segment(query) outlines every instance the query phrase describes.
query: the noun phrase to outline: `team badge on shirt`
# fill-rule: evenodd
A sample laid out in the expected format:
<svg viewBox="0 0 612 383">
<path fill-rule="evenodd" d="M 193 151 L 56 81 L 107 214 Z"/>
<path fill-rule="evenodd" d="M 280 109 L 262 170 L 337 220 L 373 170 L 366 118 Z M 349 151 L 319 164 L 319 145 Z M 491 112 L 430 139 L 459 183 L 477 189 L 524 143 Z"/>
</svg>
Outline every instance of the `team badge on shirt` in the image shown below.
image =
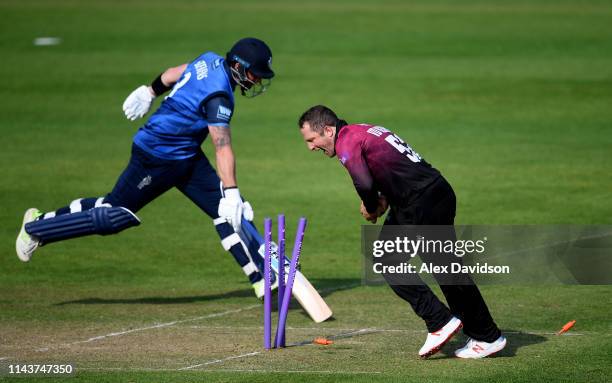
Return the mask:
<svg viewBox="0 0 612 383">
<path fill-rule="evenodd" d="M 231 117 L 232 111 L 232 110 L 226 107 L 219 105 L 217 113 L 217 118 L 220 120 L 229 121 Z"/>
</svg>

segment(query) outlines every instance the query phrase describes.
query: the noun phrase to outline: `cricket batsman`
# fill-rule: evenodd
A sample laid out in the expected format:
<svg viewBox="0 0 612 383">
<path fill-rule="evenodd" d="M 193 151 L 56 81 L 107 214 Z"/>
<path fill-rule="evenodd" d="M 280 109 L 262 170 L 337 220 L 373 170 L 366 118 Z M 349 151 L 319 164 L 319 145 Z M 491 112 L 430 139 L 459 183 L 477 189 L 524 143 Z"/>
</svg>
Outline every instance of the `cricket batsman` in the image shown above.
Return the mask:
<svg viewBox="0 0 612 383">
<path fill-rule="evenodd" d="M 169 92 L 157 110 L 135 134 L 129 162 L 110 193 L 98 198 L 80 198 L 57 210 L 44 213 L 35 208 L 27 209 L 16 243 L 18 259 L 28 262 L 37 248 L 55 242 L 93 234 L 113 234 L 140 224 L 136 212 L 174 186 L 212 219 L 224 249 L 230 252 L 248 277 L 258 297 L 263 296 L 263 280 L 259 270 L 258 243 L 245 243 L 239 234 L 242 224 L 252 225 L 253 211 L 249 203 L 243 200 L 237 184 L 234 154 L 231 143 L 230 121 L 234 112 L 234 91 L 237 87 L 245 97 L 254 97 L 264 92 L 269 86 L 275 74 L 271 68 L 272 52 L 265 42 L 255 38 L 244 38 L 235 43 L 224 57 L 212 52 L 203 53 L 190 62 L 165 70 L 149 86 L 143 85 L 134 90 L 123 103 L 123 110 L 127 118 L 132 121 L 147 114 L 154 99 Z M 210 135 L 215 148 L 217 171 L 213 168 L 201 149 L 201 144 Z"/>
<path fill-rule="evenodd" d="M 309 151 L 321 150 L 329 157 L 337 156 L 342 165 L 348 170 L 361 201 L 360 213 L 371 223 L 390 209 L 384 225 L 453 225 L 456 208 L 456 199 L 452 188 L 439 172 L 429 164 L 404 141 L 392 132 L 382 127 L 366 124 L 348 124 L 327 107 L 320 105 L 309 108 L 300 118 L 298 124 Z M 425 283 L 403 285 L 388 283 L 395 293 L 410 304 L 415 313 L 424 320 L 428 331 L 426 341 L 419 351 L 420 358 L 426 358 L 436 353 L 463 327 L 463 332 L 470 338 L 465 346 L 455 351 L 456 356 L 462 358 L 483 358 L 501 350 L 506 346 L 506 340 L 495 323 L 479 290 L 470 277 L 467 284 L 439 284 L 449 306 L 443 304 Z"/>
</svg>

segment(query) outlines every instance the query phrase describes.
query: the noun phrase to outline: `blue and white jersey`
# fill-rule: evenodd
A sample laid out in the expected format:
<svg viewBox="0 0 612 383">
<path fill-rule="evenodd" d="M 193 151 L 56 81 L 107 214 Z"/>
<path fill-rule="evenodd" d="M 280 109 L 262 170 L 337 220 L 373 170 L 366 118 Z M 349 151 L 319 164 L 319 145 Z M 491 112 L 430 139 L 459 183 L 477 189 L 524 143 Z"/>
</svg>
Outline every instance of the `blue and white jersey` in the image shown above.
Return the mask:
<svg viewBox="0 0 612 383">
<path fill-rule="evenodd" d="M 207 52 L 198 57 L 188 65 L 179 80 L 157 110 L 139 130 L 134 137 L 134 143 L 147 152 L 157 157 L 168 159 L 183 159 L 191 157 L 199 151 L 200 146 L 208 134 L 208 125 L 223 126 L 228 126 L 233 113 L 234 101 L 232 84 L 224 65 L 225 61 L 222 57 L 212 52 Z"/>
</svg>

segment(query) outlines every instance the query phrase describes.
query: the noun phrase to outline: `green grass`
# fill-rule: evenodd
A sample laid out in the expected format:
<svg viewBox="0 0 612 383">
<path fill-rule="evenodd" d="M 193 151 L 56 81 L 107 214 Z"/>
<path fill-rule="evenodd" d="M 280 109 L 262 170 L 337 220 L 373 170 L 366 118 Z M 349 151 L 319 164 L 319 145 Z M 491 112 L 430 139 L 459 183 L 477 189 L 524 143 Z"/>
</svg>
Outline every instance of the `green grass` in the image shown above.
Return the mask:
<svg viewBox="0 0 612 383">
<path fill-rule="evenodd" d="M 608 317 L 612 294 L 609 286 L 487 286 L 482 289 L 499 326 L 508 333 L 510 347 L 497 358 L 469 363 L 442 356 L 426 362 L 414 358 L 424 336 L 422 323 L 386 287 L 359 287 L 361 274 L 359 202 L 345 171 L 337 162 L 307 151 L 296 128 L 296 120 L 308 106 L 324 102 L 349 121 L 378 123 L 397 132 L 452 182 L 458 196 L 458 224 L 612 224 L 612 153 L 612 5 L 605 1 L 381 1 L 294 2 L 290 1 L 235 1 L 224 3 L 181 1 L 1 1 L 0 35 L 0 131 L 2 135 L 0 201 L 0 356 L 29 361 L 74 361 L 80 371 L 74 381 L 271 381 L 474 381 L 605 381 L 610 375 L 612 323 Z M 261 350 L 261 312 L 240 270 L 222 249 L 211 222 L 176 190 L 166 194 L 138 213 L 144 224 L 117 236 L 84 238 L 43 248 L 29 265 L 17 262 L 12 244 L 24 210 L 32 205 L 50 211 L 76 198 L 107 193 L 128 160 L 131 138 L 140 123 L 125 121 L 120 106 L 127 94 L 141 83 L 149 83 L 163 68 L 188 61 L 206 49 L 224 53 L 235 40 L 250 34 L 268 41 L 274 52 L 275 79 L 269 93 L 250 101 L 238 97 L 233 133 L 241 189 L 255 207 L 257 219 L 285 211 L 292 228 L 300 214 L 309 217 L 302 270 L 325 295 L 336 320 L 315 326 L 297 306 L 290 312 L 288 341 L 295 342 L 367 328 L 387 331 L 338 338 L 332 347 L 302 346 L 226 361 L 182 372 L 179 368 Z M 180 320 L 174 325 L 69 345 L 88 338 Z M 576 336 L 550 336 L 570 319 L 577 319 Z M 38 36 L 61 36 L 59 46 L 37 47 L 31 43 Z"/>
</svg>

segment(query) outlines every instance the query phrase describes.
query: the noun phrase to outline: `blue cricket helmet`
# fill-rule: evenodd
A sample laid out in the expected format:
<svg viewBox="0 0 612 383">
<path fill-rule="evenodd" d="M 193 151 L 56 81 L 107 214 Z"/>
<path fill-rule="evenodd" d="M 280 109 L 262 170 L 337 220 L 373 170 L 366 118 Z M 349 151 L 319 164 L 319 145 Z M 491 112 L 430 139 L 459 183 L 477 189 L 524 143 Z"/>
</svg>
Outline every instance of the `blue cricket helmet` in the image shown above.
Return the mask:
<svg viewBox="0 0 612 383">
<path fill-rule="evenodd" d="M 265 42 L 256 38 L 244 38 L 235 43 L 227 54 L 226 59 L 229 65 L 233 79 L 240 86 L 242 94 L 248 97 L 254 97 L 264 92 L 270 86 L 272 77 L 274 77 L 274 73 L 271 68 L 272 60 L 272 52 Z M 257 83 L 248 78 L 247 71 L 259 79 Z M 234 63 L 241 64 L 235 67 Z"/>
<path fill-rule="evenodd" d="M 256 76 L 261 78 L 270 79 L 275 75 L 271 68 L 272 58 L 272 52 L 265 42 L 256 38 L 244 38 L 235 43 L 234 45 L 227 54 L 227 61 L 232 62 L 237 62 L 244 66 L 245 69 L 248 70 Z"/>
</svg>

